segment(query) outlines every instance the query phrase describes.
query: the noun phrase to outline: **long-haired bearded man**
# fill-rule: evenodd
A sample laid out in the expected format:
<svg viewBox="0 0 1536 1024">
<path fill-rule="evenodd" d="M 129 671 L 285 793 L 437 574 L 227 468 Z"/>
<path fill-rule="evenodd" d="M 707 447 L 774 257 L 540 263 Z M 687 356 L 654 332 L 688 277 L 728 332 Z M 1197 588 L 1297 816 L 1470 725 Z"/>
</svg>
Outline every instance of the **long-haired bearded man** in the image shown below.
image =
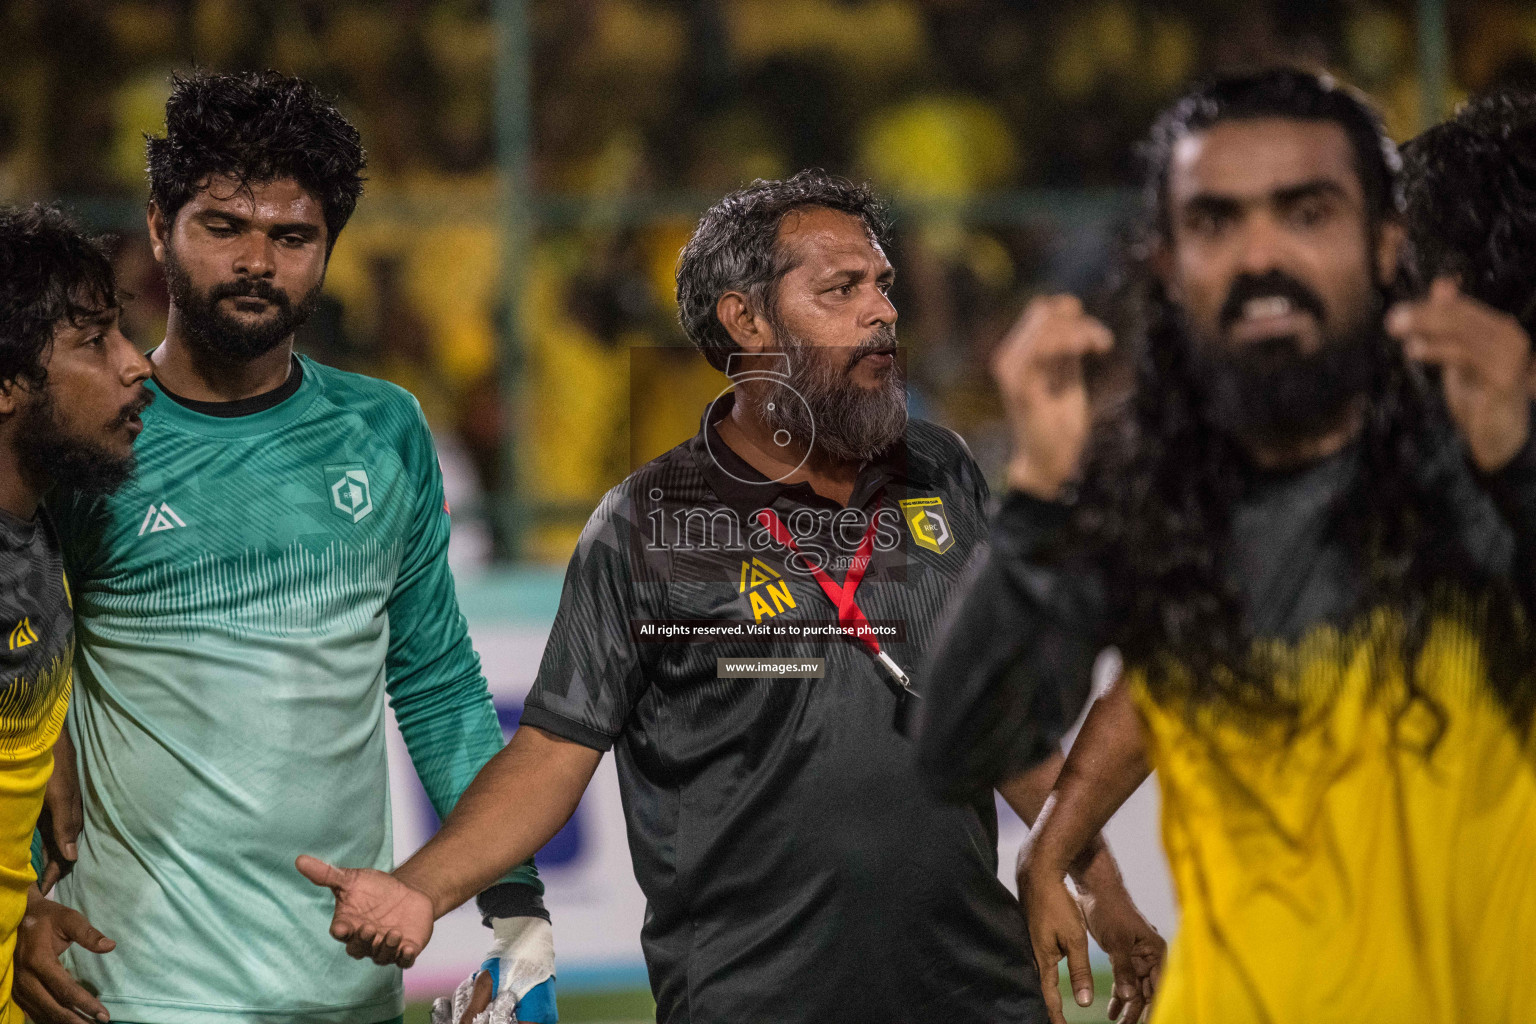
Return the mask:
<svg viewBox="0 0 1536 1024">
<path fill-rule="evenodd" d="M 1130 388 L 1101 404 L 1085 383 L 1084 364 L 1107 348 L 1106 329 L 1069 296 L 1036 300 L 996 363 L 1015 433 L 1012 490 L 994 527 L 991 551 L 936 646 L 930 674 L 950 681 L 930 702 L 919 754 L 933 782 L 964 794 L 1040 755 L 1034 724 L 1110 645 L 1123 657 L 1124 674 L 1094 705 L 1020 859 L 1021 894 L 1039 967 L 1048 978 L 1064 954 L 1079 1002 L 1092 995 L 1081 912 L 1062 880 L 1114 811 L 1155 768 L 1162 795 L 1162 833 L 1182 911 L 1152 1016 L 1156 1022 L 1511 1020 L 1530 1012 L 1531 972 L 1510 969 L 1536 937 L 1536 784 L 1529 733 L 1535 701 L 1529 623 L 1536 517 L 1536 444 L 1531 438 L 1529 273 L 1518 304 L 1479 274 L 1486 250 L 1453 261 L 1432 246 L 1417 247 L 1419 290 L 1400 292 L 1405 219 L 1398 154 L 1369 106 L 1324 77 L 1282 69 L 1216 82 L 1182 98 L 1156 122 L 1149 147 L 1148 222 L 1137 328 L 1122 333 Z M 1435 185 L 1498 210 L 1498 175 L 1516 180 L 1525 164 L 1494 159 Z M 1485 250 L 1523 244 L 1458 209 Z M 1415 242 L 1445 237 L 1432 220 L 1414 228 Z"/>
</svg>

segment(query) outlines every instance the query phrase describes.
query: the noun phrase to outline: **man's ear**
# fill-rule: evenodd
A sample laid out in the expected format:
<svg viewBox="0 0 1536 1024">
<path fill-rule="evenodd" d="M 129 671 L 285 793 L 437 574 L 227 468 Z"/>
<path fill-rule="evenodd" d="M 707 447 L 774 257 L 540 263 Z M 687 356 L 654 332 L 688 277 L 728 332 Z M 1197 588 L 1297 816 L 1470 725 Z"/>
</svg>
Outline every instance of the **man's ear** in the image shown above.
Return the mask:
<svg viewBox="0 0 1536 1024">
<path fill-rule="evenodd" d="M 1403 263 L 1406 233 L 1402 223 L 1396 220 L 1387 220 L 1382 222 L 1378 231 L 1377 250 L 1375 254 L 1377 281 L 1383 285 L 1389 284 L 1396 278 Z"/>
<path fill-rule="evenodd" d="M 716 312 L 717 318 L 742 351 L 750 353 L 760 353 L 770 348 L 773 340 L 771 329 L 764 318 L 754 311 L 752 304 L 744 293 L 737 291 L 728 291 L 717 300 Z"/>
<path fill-rule="evenodd" d="M 15 379 L 0 381 L 0 417 L 8 417 L 17 412 L 20 402 L 21 386 Z"/>
<path fill-rule="evenodd" d="M 153 254 L 157 262 L 164 262 L 165 241 L 170 225 L 156 202 L 152 198 L 148 205 L 146 220 Z"/>
</svg>

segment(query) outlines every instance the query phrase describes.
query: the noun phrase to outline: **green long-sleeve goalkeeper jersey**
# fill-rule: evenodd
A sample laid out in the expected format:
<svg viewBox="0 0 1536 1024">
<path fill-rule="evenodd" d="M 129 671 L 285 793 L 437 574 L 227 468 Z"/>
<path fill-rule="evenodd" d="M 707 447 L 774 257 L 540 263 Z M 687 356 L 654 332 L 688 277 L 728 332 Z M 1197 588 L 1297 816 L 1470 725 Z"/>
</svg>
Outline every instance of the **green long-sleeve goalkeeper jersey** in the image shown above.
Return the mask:
<svg viewBox="0 0 1536 1024">
<path fill-rule="evenodd" d="M 446 563 L 449 523 L 434 446 L 415 399 L 391 384 L 301 361 L 298 389 L 273 407 L 236 418 L 201 414 L 161 394 L 145 414 L 135 479 L 109 498 L 60 498 L 54 509 L 77 598 L 77 696 L 69 720 L 83 774 L 85 825 L 76 868 L 59 893 L 119 945 L 107 956 L 72 952 L 66 966 L 97 989 L 114 1019 L 173 1024 L 196 1021 L 368 1024 L 401 1012 L 400 971 L 350 959 L 328 934 L 333 898 L 298 875 L 293 858 L 306 851 L 338 864 L 390 868 L 392 856 L 384 709 L 387 695 L 418 773 L 441 815 L 503 741 Z M 538 884 L 530 864 L 513 877 Z"/>
</svg>

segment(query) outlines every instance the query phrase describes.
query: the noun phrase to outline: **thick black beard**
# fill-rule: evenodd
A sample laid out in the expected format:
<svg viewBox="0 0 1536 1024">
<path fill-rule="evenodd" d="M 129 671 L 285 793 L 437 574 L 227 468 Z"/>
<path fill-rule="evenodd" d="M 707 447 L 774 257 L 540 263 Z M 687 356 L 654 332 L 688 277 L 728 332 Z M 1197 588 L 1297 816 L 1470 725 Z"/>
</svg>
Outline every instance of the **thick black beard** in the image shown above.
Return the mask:
<svg viewBox="0 0 1536 1024">
<path fill-rule="evenodd" d="M 1382 372 L 1384 337 L 1380 323 L 1381 307 L 1378 299 L 1362 317 L 1341 334 L 1324 336 L 1323 343 L 1315 352 L 1303 353 L 1295 336 L 1278 337 L 1233 348 L 1219 342 L 1196 338 L 1186 320 L 1183 327 L 1202 418 L 1213 428 L 1235 438 L 1271 444 L 1283 444 L 1305 440 L 1342 421 L 1358 398 L 1366 394 Z"/>
<path fill-rule="evenodd" d="M 773 379 L 762 389 L 755 404 L 757 414 L 772 431 L 784 431 L 793 439 L 815 438 L 814 445 L 830 457 L 861 463 L 876 457 L 902 436 L 907 422 L 905 383 L 899 368 L 894 363 L 881 385 L 868 389 L 853 382 L 847 371 L 866 352 L 895 345 L 894 328 L 883 327 L 853 349 L 821 349 L 779 327 L 774 331 L 791 366 L 788 380 Z"/>
<path fill-rule="evenodd" d="M 97 442 L 71 434 L 58 415 L 58 407 L 50 389 L 44 387 L 30 406 L 17 432 L 15 444 L 22 471 L 27 477 L 86 494 L 110 494 L 119 489 L 134 474 L 137 460 L 132 450 L 123 457 Z M 147 392 L 143 401 L 130 404 L 118 418 L 122 424 L 149 404 L 150 396 Z"/>
<path fill-rule="evenodd" d="M 1144 670 L 1150 695 L 1170 706 L 1197 707 L 1213 703 L 1244 716 L 1295 723 L 1299 706 L 1276 662 L 1254 649 L 1255 634 L 1242 596 L 1229 578 L 1232 509 L 1243 493 L 1248 457 L 1240 438 L 1211 426 L 1203 409 L 1211 385 L 1192 366 L 1193 343 L 1181 317 L 1155 283 L 1147 286 L 1141 338 L 1134 338 L 1136 380 L 1128 401 L 1098 421 L 1089 445 L 1070 531 L 1051 556 L 1073 570 L 1101 574 L 1115 629 L 1110 638 L 1129 664 Z M 1390 608 L 1402 617 L 1402 664 L 1415 664 L 1445 593 L 1491 599 L 1482 650 L 1495 688 L 1527 735 L 1536 693 L 1525 612 L 1466 550 L 1460 528 L 1468 519 L 1458 481 L 1465 459 L 1436 389 L 1404 361 L 1401 348 L 1378 329 L 1342 333 L 1373 342 L 1377 375 L 1365 391 L 1361 428 L 1355 444 L 1360 472 L 1329 516 L 1330 537 L 1357 559 L 1363 585 L 1355 616 Z M 1409 673 L 1410 699 L 1439 712 Z"/>
<path fill-rule="evenodd" d="M 261 279 L 242 279 L 220 283 L 202 294 L 197 290 L 171 247 L 166 245 L 164 265 L 169 295 L 181 319 L 187 339 L 193 347 L 221 362 L 244 363 L 268 353 L 292 335 L 312 314 L 319 300 L 321 285 L 317 285 L 296 304 L 282 291 Z M 217 305 L 223 298 L 243 295 L 261 297 L 276 306 L 277 314 L 270 322 L 254 326 L 247 326 L 225 315 Z"/>
</svg>

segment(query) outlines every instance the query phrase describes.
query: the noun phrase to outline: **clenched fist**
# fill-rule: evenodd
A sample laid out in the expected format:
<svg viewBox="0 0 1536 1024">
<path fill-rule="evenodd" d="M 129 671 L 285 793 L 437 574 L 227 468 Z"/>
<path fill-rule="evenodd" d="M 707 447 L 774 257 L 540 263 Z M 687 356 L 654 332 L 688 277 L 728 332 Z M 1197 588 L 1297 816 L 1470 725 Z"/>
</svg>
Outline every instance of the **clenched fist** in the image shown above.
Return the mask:
<svg viewBox="0 0 1536 1024">
<path fill-rule="evenodd" d="M 1114 337 L 1105 325 L 1085 312 L 1079 299 L 1070 295 L 1053 295 L 1033 299 L 993 356 L 992 371 L 1002 393 L 1014 444 L 1008 472 L 1008 485 L 1047 500 L 1058 498 L 1064 485 L 1076 476 L 1089 431 L 1091 414 L 1083 364 L 1085 356 L 1110 352 Z"/>
</svg>

